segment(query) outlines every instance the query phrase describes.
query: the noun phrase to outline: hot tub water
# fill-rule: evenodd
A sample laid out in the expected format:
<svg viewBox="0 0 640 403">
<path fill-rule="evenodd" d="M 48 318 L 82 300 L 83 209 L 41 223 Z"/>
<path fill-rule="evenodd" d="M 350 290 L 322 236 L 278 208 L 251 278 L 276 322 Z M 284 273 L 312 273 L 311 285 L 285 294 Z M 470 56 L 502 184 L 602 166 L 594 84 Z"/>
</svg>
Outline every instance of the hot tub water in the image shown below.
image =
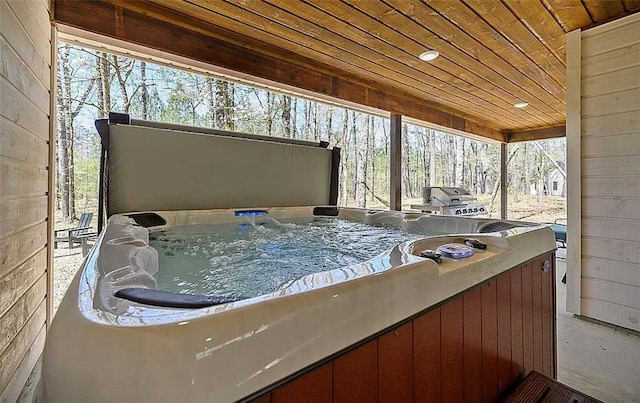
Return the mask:
<svg viewBox="0 0 640 403">
<path fill-rule="evenodd" d="M 335 218 L 317 217 L 280 222 L 268 217 L 252 217 L 245 223 L 181 226 L 150 232 L 150 245 L 158 250 L 160 270 L 156 275 L 158 289 L 180 293 L 243 297 L 252 297 L 272 292 L 284 283 L 305 275 L 338 268 L 368 260 L 400 243 L 434 234 L 419 233 L 388 226 L 375 226 Z"/>
</svg>

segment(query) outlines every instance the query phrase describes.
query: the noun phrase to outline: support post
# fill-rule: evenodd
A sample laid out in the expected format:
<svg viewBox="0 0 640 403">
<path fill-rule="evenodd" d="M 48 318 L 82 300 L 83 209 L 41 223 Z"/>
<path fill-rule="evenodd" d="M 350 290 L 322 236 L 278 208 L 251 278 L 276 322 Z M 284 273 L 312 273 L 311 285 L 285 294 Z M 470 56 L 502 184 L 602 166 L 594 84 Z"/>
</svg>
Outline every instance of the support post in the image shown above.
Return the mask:
<svg viewBox="0 0 640 403">
<path fill-rule="evenodd" d="M 582 277 L 581 273 L 582 251 L 582 214 L 581 210 L 582 204 L 581 142 L 582 132 L 581 126 L 582 122 L 581 112 L 582 57 L 581 53 L 582 47 L 582 35 L 581 30 L 575 30 L 568 33 L 566 37 L 567 99 L 566 123 L 567 185 L 567 240 L 566 311 L 580 316 L 581 312 L 581 303 Z"/>
<path fill-rule="evenodd" d="M 507 143 L 501 143 L 500 156 L 500 177 L 501 207 L 501 219 L 507 219 Z"/>
<path fill-rule="evenodd" d="M 390 117 L 390 210 L 400 211 L 402 208 L 402 184 L 402 116 L 398 114 L 392 114 Z"/>
</svg>

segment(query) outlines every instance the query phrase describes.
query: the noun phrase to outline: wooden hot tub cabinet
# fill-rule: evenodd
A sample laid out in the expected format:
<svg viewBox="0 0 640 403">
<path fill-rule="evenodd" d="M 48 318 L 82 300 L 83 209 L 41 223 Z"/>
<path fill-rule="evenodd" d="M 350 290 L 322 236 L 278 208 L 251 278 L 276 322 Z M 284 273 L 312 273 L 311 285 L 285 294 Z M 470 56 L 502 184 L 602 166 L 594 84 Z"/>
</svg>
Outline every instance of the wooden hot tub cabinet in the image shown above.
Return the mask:
<svg viewBox="0 0 640 403">
<path fill-rule="evenodd" d="M 416 315 L 364 341 L 318 363 L 252 396 L 247 400 L 260 403 L 307 402 L 492 402 L 503 396 L 533 369 L 551 378 L 556 379 L 555 253 L 549 253 L 509 270 Z M 552 264 L 546 272 L 544 265 L 547 260 Z"/>
</svg>

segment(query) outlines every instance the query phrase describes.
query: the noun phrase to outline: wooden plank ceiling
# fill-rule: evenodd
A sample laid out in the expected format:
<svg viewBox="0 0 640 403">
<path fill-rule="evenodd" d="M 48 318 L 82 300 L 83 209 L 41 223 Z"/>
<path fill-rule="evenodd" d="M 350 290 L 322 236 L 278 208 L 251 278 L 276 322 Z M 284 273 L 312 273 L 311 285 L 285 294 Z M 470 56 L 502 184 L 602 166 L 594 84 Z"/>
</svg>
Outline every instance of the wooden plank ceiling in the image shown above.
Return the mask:
<svg viewBox="0 0 640 403">
<path fill-rule="evenodd" d="M 264 79 L 503 141 L 564 136 L 565 112 L 565 34 L 574 29 L 587 27 L 639 11 L 640 0 L 275 0 L 101 0 L 89 2 L 54 0 L 54 20 L 62 31 L 69 26 L 187 57 Z M 437 50 L 441 56 L 432 62 L 421 61 L 417 55 L 427 50 Z M 512 105 L 526 101 L 528 106 L 519 110 Z"/>
</svg>

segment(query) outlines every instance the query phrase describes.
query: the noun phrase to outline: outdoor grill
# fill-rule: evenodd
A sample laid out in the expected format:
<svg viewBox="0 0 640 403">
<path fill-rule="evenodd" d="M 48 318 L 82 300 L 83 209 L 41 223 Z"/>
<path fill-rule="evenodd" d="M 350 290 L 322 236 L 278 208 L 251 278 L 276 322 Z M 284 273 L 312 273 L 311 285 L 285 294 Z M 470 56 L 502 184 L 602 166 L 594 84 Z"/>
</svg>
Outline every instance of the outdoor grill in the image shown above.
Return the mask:
<svg viewBox="0 0 640 403">
<path fill-rule="evenodd" d="M 485 214 L 486 210 L 483 203 L 477 202 L 476 197 L 470 194 L 467 190 L 457 187 L 423 187 L 423 204 L 417 205 L 411 205 L 411 209 L 418 209 L 423 211 L 436 212 L 444 215 L 471 216 Z"/>
</svg>

